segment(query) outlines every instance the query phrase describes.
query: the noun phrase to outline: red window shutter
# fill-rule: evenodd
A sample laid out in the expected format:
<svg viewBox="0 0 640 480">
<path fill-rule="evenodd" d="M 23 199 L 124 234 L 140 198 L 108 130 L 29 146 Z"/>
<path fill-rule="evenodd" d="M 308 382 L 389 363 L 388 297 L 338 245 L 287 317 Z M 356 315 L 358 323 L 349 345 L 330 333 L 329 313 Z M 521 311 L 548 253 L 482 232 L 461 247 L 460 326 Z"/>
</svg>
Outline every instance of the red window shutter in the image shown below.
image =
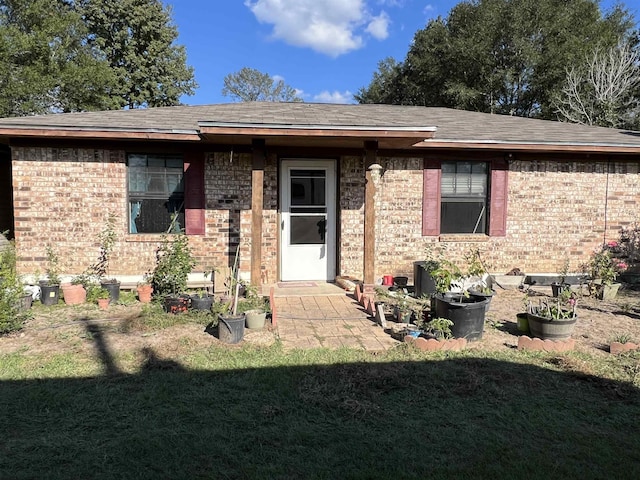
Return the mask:
<svg viewBox="0 0 640 480">
<path fill-rule="evenodd" d="M 508 199 L 508 161 L 502 160 L 494 160 L 491 165 L 491 184 L 489 217 L 489 236 L 506 236 L 507 201 Z"/>
<path fill-rule="evenodd" d="M 184 169 L 185 173 L 184 177 L 185 195 L 185 214 L 186 234 L 191 235 L 205 235 L 205 199 L 204 176 L 204 153 L 196 152 L 190 152 L 185 155 Z"/>
<path fill-rule="evenodd" d="M 434 159 L 424 159 L 423 182 L 423 197 L 422 218 L 423 222 L 422 231 L 423 236 L 432 236 L 439 235 L 440 231 L 441 201 L 441 161 Z"/>
</svg>

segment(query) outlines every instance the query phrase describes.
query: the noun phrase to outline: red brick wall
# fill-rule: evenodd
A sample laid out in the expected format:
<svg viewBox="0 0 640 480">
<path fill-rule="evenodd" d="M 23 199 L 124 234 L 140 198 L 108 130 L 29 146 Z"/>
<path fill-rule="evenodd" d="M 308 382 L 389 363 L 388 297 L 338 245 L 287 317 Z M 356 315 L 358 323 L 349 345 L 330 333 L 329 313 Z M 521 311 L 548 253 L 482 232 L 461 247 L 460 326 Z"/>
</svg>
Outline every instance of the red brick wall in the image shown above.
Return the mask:
<svg viewBox="0 0 640 480">
<path fill-rule="evenodd" d="M 127 212 L 126 154 L 122 151 L 40 148 L 13 148 L 13 187 L 15 191 L 16 243 L 19 254 L 19 268 L 22 273 L 44 272 L 46 267 L 45 254 L 46 244 L 52 244 L 62 260 L 62 270 L 69 274 L 79 274 L 96 261 L 99 251 L 97 236 L 104 227 L 109 210 L 115 213 L 118 223 L 118 237 L 109 272 L 114 275 L 140 275 L 153 269 L 156 249 L 160 241 L 160 235 L 128 235 Z M 203 271 L 212 267 L 224 267 L 233 265 L 235 246 L 240 242 L 241 271 L 247 276 L 249 271 L 251 211 L 251 156 L 235 154 L 231 162 L 229 153 L 208 154 L 205 162 L 206 236 L 190 236 L 190 245 L 197 260 L 195 271 Z M 263 222 L 263 278 L 265 282 L 276 281 L 276 203 L 277 199 L 276 158 L 269 158 L 265 168 L 265 214 Z"/>
<path fill-rule="evenodd" d="M 571 261 L 570 269 L 575 272 L 602 241 L 617 238 L 619 227 L 637 222 L 640 203 L 639 158 L 609 164 L 603 158 L 587 161 L 550 160 L 542 156 L 528 156 L 510 162 L 507 231 L 506 237 L 466 236 L 422 237 L 422 158 L 378 158 L 384 170 L 376 192 L 376 276 L 405 274 L 411 276 L 413 261 L 424 259 L 427 245 L 446 246 L 449 258 L 459 263 L 470 248 L 478 248 L 491 272 L 505 273 L 515 266 L 529 273 L 558 271 L 567 255 Z M 113 275 L 139 275 L 153 268 L 159 235 L 127 235 L 126 156 L 125 151 L 14 147 L 12 153 L 16 240 L 19 256 L 19 269 L 23 274 L 45 269 L 45 247 L 51 242 L 63 260 L 65 273 L 80 273 L 96 260 L 98 252 L 97 236 L 111 210 L 119 220 L 118 239 L 111 265 Z M 207 154 L 205 163 L 206 235 L 190 237 L 190 243 L 198 260 L 197 271 L 231 265 L 236 244 L 240 244 L 242 273 L 247 276 L 249 271 L 251 214 L 251 155 L 226 153 Z M 362 277 L 363 259 L 364 174 L 362 156 L 341 158 L 339 188 L 339 273 Z M 278 281 L 277 157 L 271 153 L 265 164 L 262 283 Z"/>
<path fill-rule="evenodd" d="M 478 248 L 488 268 L 495 273 L 505 273 L 516 266 L 527 273 L 547 272 L 554 273 L 561 269 L 565 258 L 569 258 L 571 272 L 579 272 L 593 251 L 604 241 L 618 238 L 620 227 L 638 222 L 640 215 L 640 179 L 638 158 L 631 158 L 622 162 L 608 163 L 602 159 L 592 161 L 544 160 L 531 156 L 511 162 L 509 170 L 509 191 L 507 211 L 507 235 L 503 237 L 471 236 L 447 236 L 421 237 L 422 216 L 422 159 L 379 159 L 385 170 L 376 194 L 377 218 L 376 275 L 411 275 L 413 261 L 425 259 L 427 245 L 445 248 L 449 258 L 464 267 L 464 255 L 472 249 Z M 361 276 L 361 261 L 343 264 L 349 268 L 343 273 Z"/>
</svg>

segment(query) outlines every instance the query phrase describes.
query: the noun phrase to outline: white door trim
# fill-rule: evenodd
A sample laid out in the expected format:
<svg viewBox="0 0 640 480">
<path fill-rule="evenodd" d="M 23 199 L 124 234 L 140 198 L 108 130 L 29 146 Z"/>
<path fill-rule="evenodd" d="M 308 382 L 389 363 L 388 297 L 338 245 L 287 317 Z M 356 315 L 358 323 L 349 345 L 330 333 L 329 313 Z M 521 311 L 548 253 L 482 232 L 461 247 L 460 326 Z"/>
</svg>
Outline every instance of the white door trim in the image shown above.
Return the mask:
<svg viewBox="0 0 640 480">
<path fill-rule="evenodd" d="M 281 160 L 279 185 L 281 230 L 280 241 L 280 277 L 282 281 L 302 281 L 307 280 L 334 281 L 336 273 L 337 227 L 336 215 L 337 205 L 336 191 L 337 187 L 336 172 L 337 161 L 333 159 L 301 159 L 289 158 Z M 291 245 L 291 202 L 290 191 L 292 170 L 325 170 L 325 213 L 315 213 L 321 218 L 326 219 L 325 244 L 302 244 Z"/>
</svg>

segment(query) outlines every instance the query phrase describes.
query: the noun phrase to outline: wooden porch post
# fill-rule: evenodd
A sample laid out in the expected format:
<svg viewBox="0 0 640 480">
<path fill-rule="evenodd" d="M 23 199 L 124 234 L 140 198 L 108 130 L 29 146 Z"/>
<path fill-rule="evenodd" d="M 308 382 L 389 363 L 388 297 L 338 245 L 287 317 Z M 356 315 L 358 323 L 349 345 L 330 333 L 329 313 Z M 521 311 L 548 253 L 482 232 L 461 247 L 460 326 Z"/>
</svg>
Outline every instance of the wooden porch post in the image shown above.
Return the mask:
<svg viewBox="0 0 640 480">
<path fill-rule="evenodd" d="M 265 143 L 264 139 L 252 139 L 252 169 L 251 192 L 251 209 L 252 213 L 251 236 L 251 263 L 250 280 L 251 284 L 258 287 L 262 285 L 261 274 L 262 259 L 261 252 L 262 243 L 263 193 L 265 157 Z"/>
<path fill-rule="evenodd" d="M 372 177 L 372 171 L 368 168 L 376 162 L 378 144 L 377 141 L 366 141 L 364 145 L 365 149 L 365 160 L 364 164 L 365 172 L 365 187 L 364 210 L 364 263 L 363 280 L 364 284 L 373 286 L 375 282 L 375 245 L 376 241 L 375 228 L 375 222 L 376 218 L 375 209 L 375 187 Z M 368 290 L 365 286 L 365 291 Z"/>
</svg>

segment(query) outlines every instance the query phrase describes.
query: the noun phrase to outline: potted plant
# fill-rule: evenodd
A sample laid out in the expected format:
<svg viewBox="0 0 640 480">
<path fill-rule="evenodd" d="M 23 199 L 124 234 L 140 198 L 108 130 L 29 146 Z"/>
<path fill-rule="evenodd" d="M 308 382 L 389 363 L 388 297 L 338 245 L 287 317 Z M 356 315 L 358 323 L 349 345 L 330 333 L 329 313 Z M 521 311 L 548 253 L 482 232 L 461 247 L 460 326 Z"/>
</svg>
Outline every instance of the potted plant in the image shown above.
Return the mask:
<svg viewBox="0 0 640 480">
<path fill-rule="evenodd" d="M 110 212 L 107 217 L 103 230 L 98 234 L 99 252 L 98 260 L 94 265 L 90 267 L 90 271 L 99 279 L 101 287 L 109 291 L 109 295 L 110 303 L 116 303 L 119 299 L 120 283 L 116 278 L 108 278 L 110 260 L 114 249 L 117 237 L 115 230 L 116 218 L 114 213 Z"/>
<path fill-rule="evenodd" d="M 110 303 L 110 291 L 105 288 L 101 287 L 96 290 L 96 297 L 98 305 L 101 310 L 107 310 Z"/>
<path fill-rule="evenodd" d="M 469 295 L 465 292 L 461 293 L 437 293 L 434 298 L 435 302 L 434 316 L 451 320 L 453 324 L 450 329 L 454 338 L 465 338 L 469 341 L 481 340 L 483 334 L 486 306 L 489 301 L 488 299 Z"/>
<path fill-rule="evenodd" d="M 570 338 L 577 320 L 576 309 L 577 301 L 572 292 L 567 300 L 563 298 L 540 300 L 539 304 L 535 306 L 529 301 L 527 319 L 531 335 L 540 339 L 560 340 Z"/>
<path fill-rule="evenodd" d="M 570 284 L 566 283 L 566 279 L 568 274 L 569 268 L 569 260 L 567 257 L 564 262 L 562 267 L 558 273 L 559 275 L 559 282 L 551 282 L 552 292 L 552 297 L 558 297 L 563 290 L 570 289 Z"/>
<path fill-rule="evenodd" d="M 440 267 L 440 260 L 442 256 L 440 252 L 436 253 L 433 246 L 430 243 L 426 248 L 425 260 L 414 262 L 413 278 L 414 284 L 414 294 L 416 298 L 431 296 L 436 293 L 437 289 L 436 281 L 432 273 Z"/>
<path fill-rule="evenodd" d="M 451 327 L 453 326 L 453 322 L 447 318 L 437 317 L 430 319 L 428 319 L 424 318 L 416 319 L 415 323 L 422 333 L 429 338 L 433 338 L 439 340 L 446 340 L 452 337 Z"/>
<path fill-rule="evenodd" d="M 246 287 L 245 296 L 240 302 L 239 300 L 237 311 L 245 314 L 245 322 L 248 329 L 260 330 L 265 327 L 266 317 L 270 309 L 269 308 L 268 301 L 263 297 L 257 294 L 257 289 L 253 286 L 250 285 Z"/>
<path fill-rule="evenodd" d="M 63 293 L 63 297 L 65 304 L 70 305 L 76 305 L 84 303 L 86 299 L 86 290 L 83 285 L 80 279 L 75 276 L 70 283 L 65 283 L 61 284 L 61 288 Z"/>
<path fill-rule="evenodd" d="M 463 281 L 463 287 L 467 289 L 469 295 L 488 300 L 486 304 L 485 310 L 488 311 L 490 306 L 491 300 L 496 293 L 487 282 L 488 274 L 480 257 L 480 253 L 478 249 L 472 249 L 465 257 L 467 264 L 467 273 Z"/>
<path fill-rule="evenodd" d="M 609 243 L 593 253 L 587 267 L 587 272 L 589 276 L 588 288 L 589 294 L 597 297 L 602 300 L 610 300 L 616 297 L 620 284 L 615 282 L 619 272 L 627 267 L 626 263 L 613 257 L 610 248 L 618 244 L 615 242 L 609 242 Z"/>
<path fill-rule="evenodd" d="M 142 281 L 137 284 L 136 289 L 138 296 L 138 300 L 142 303 L 151 303 L 151 298 L 153 291 L 153 287 L 151 284 L 151 280 L 148 274 L 145 274 Z"/>
<path fill-rule="evenodd" d="M 156 264 L 150 278 L 155 293 L 164 299 L 165 311 L 172 313 L 186 312 L 188 308 L 190 300 L 189 296 L 185 294 L 188 276 L 195 265 L 195 261 L 188 243 L 188 238 L 183 231 L 170 235 L 164 233 L 156 253 Z"/>
<path fill-rule="evenodd" d="M 239 245 L 236 249 L 234 264 L 231 272 L 229 285 L 233 286 L 232 290 L 233 294 L 231 301 L 226 311 L 219 314 L 218 332 L 219 338 L 222 342 L 234 344 L 239 342 L 244 338 L 245 313 L 238 313 L 238 299 L 241 285 L 239 277 Z"/>
<path fill-rule="evenodd" d="M 39 284 L 41 291 L 41 301 L 43 305 L 54 305 L 58 303 L 60 286 L 59 267 L 59 257 L 51 245 L 47 245 L 46 250 L 47 263 L 46 272 L 47 280 L 40 280 Z"/>
<path fill-rule="evenodd" d="M 191 302 L 191 308 L 195 310 L 203 311 L 207 311 L 211 310 L 214 298 L 204 289 L 200 289 L 194 294 L 192 294 L 190 298 Z"/>
</svg>

